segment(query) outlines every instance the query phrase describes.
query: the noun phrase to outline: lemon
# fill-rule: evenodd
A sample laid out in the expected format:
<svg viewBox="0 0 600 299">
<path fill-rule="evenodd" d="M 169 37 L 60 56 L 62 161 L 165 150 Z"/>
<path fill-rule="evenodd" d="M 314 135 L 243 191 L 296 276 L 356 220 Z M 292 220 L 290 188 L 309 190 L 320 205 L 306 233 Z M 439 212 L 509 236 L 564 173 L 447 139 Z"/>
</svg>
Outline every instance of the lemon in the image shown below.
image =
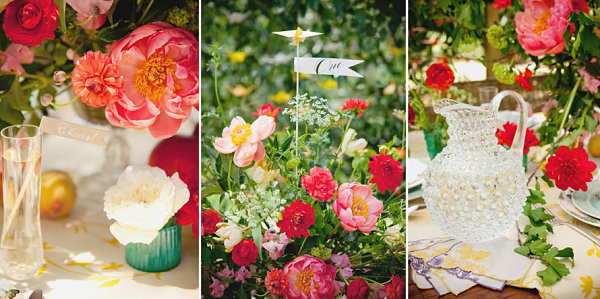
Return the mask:
<svg viewBox="0 0 600 299">
<path fill-rule="evenodd" d="M 600 157 L 600 134 L 599 134 L 591 137 L 588 144 L 588 152 L 594 157 Z"/>
<path fill-rule="evenodd" d="M 40 211 L 40 215 L 45 218 L 54 219 L 64 217 L 70 212 L 74 205 L 76 200 L 76 189 L 72 179 L 67 173 L 59 171 L 49 171 L 42 174 L 41 179 L 41 190 Z"/>
</svg>

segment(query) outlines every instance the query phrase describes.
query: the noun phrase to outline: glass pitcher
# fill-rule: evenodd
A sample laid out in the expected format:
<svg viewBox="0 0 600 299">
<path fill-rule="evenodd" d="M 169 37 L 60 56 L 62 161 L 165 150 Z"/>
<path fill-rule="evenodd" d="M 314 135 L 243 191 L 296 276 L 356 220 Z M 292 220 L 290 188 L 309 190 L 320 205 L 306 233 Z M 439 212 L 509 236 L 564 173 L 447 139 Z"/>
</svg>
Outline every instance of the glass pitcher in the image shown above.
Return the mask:
<svg viewBox="0 0 600 299">
<path fill-rule="evenodd" d="M 499 93 L 489 103 L 478 106 L 473 106 L 448 99 L 442 99 L 435 104 L 434 111 L 446 117 L 449 139 L 445 148 L 433 160 L 424 174 L 424 199 L 432 218 L 444 232 L 459 240 L 473 242 L 481 242 L 494 239 L 513 226 L 521 213 L 528 193 L 522 160 L 522 155 L 526 128 L 527 104 L 517 92 L 507 90 Z M 508 151 L 498 143 L 495 136 L 496 128 L 496 117 L 500 103 L 505 96 L 511 96 L 519 102 L 521 114 L 517 130 L 511 147 Z"/>
</svg>

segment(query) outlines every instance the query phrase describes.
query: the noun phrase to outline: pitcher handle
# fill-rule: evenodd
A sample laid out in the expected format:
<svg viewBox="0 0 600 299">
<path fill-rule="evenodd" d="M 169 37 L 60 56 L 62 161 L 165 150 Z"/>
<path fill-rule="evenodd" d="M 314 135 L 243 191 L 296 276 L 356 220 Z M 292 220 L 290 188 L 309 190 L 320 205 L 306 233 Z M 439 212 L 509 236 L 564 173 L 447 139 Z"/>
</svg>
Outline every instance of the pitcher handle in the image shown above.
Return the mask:
<svg viewBox="0 0 600 299">
<path fill-rule="evenodd" d="M 501 101 L 507 96 L 511 96 L 516 99 L 519 105 L 520 109 L 520 116 L 519 121 L 512 144 L 510 150 L 512 152 L 516 154 L 520 157 L 523 155 L 523 151 L 526 133 L 526 124 L 528 113 L 528 109 L 527 104 L 522 96 L 518 93 L 514 91 L 510 90 L 506 90 L 499 93 L 492 99 L 491 104 L 491 108 L 495 115 L 497 114 Z"/>
</svg>

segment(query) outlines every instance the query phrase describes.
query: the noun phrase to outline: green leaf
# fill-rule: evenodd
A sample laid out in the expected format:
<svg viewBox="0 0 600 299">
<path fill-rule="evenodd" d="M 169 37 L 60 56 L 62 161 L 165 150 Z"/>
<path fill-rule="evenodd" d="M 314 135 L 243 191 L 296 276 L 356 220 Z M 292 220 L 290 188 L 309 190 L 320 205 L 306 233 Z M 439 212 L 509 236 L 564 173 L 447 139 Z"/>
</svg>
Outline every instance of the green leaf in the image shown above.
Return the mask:
<svg viewBox="0 0 600 299">
<path fill-rule="evenodd" d="M 529 244 L 529 248 L 531 252 L 535 255 L 541 256 L 548 252 L 548 250 L 553 246 L 550 244 L 548 244 L 541 240 L 535 240 L 537 241 L 533 241 Z"/>
<path fill-rule="evenodd" d="M 600 39 L 596 36 L 591 27 L 586 27 L 581 33 L 581 39 L 586 41 L 585 43 L 581 43 L 581 46 L 584 51 L 589 53 L 593 56 L 598 57 L 600 57 Z"/>
<path fill-rule="evenodd" d="M 96 38 L 102 41 L 111 43 L 122 38 L 132 31 L 130 22 L 125 20 L 119 20 L 118 22 L 108 27 L 103 28 L 96 34 Z"/>
<path fill-rule="evenodd" d="M 262 232 L 262 227 L 259 223 L 257 226 L 251 228 L 252 236 L 256 246 L 257 246 L 259 254 L 260 259 L 262 260 L 262 249 L 261 247 L 263 235 Z"/>
<path fill-rule="evenodd" d="M 65 34 L 66 32 L 66 27 L 65 14 L 66 4 L 66 0 L 54 0 L 55 3 L 59 9 L 59 24 L 61 29 Z"/>
<path fill-rule="evenodd" d="M 29 100 L 23 91 L 20 84 L 18 79 L 14 80 L 8 93 L 3 95 L 4 100 L 7 100 L 11 107 L 17 110 L 22 110 L 29 111 L 34 110 L 30 106 Z"/>
<path fill-rule="evenodd" d="M 544 193 L 540 191 L 530 189 L 530 194 L 527 198 L 527 202 L 531 204 L 546 204 L 546 202 L 543 197 L 544 197 Z"/>
<path fill-rule="evenodd" d="M 552 257 L 553 258 L 544 258 L 544 262 L 545 260 L 556 272 L 560 277 L 566 276 L 571 273 L 570 272 L 568 268 L 556 258 Z"/>
<path fill-rule="evenodd" d="M 527 256 L 529 255 L 530 251 L 528 247 L 526 246 L 521 246 L 516 248 L 515 247 L 514 251 L 522 255 Z"/>
<path fill-rule="evenodd" d="M 546 226 L 536 226 L 538 227 L 534 227 L 527 233 L 530 235 L 534 235 L 540 238 L 541 239 L 545 239 L 547 235 L 547 231 L 545 227 Z"/>
<path fill-rule="evenodd" d="M 9 101 L 6 97 L 2 97 L 2 99 L 0 103 L 0 119 L 10 124 L 22 124 L 24 120 L 24 117 L 21 111 L 13 109 L 9 103 Z"/>
<path fill-rule="evenodd" d="M 543 285 L 548 286 L 552 285 L 561 278 L 560 277 L 552 267 L 549 267 L 542 271 L 538 271 L 536 274 L 543 280 Z"/>
<path fill-rule="evenodd" d="M 572 248 L 571 247 L 567 247 L 559 251 L 558 252 L 556 256 L 557 257 L 574 258 L 574 253 Z"/>
<path fill-rule="evenodd" d="M 210 248 L 206 246 L 206 244 L 204 240 L 204 238 L 202 238 L 201 243 L 201 264 L 204 266 L 211 266 L 212 264 L 213 259 L 212 258 L 212 253 Z"/>
<path fill-rule="evenodd" d="M 554 187 L 555 186 L 554 182 L 545 175 L 543 175 L 542 177 L 542 181 L 543 180 L 547 183 L 550 188 Z M 543 204 L 547 203 L 545 202 L 545 200 Z"/>
<path fill-rule="evenodd" d="M 555 217 L 551 215 L 546 213 L 543 207 L 539 207 L 541 208 L 537 208 L 530 211 L 529 216 L 533 221 L 544 221 L 549 220 L 554 218 Z"/>
<path fill-rule="evenodd" d="M 16 74 L 11 72 L 0 71 L 0 92 L 9 90 L 11 87 L 15 78 L 16 78 Z"/>
</svg>

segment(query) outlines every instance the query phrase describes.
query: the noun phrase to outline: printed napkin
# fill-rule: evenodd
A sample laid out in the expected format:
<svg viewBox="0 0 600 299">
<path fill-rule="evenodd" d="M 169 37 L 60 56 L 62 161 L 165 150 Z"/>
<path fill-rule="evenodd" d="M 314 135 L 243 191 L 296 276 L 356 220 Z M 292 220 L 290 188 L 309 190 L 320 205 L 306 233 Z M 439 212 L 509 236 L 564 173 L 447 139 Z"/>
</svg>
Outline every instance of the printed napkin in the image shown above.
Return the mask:
<svg viewBox="0 0 600 299">
<path fill-rule="evenodd" d="M 409 261 L 413 269 L 411 276 L 420 289 L 434 288 L 440 296 L 451 292 L 456 295 L 478 284 L 496 290 L 502 290 L 508 280 L 517 280 L 523 277 L 534 261 L 514 252 L 514 248 L 518 247 L 517 242 L 501 237 L 490 241 L 479 243 L 469 243 L 447 237 L 447 238 L 424 239 L 408 243 Z"/>
</svg>

